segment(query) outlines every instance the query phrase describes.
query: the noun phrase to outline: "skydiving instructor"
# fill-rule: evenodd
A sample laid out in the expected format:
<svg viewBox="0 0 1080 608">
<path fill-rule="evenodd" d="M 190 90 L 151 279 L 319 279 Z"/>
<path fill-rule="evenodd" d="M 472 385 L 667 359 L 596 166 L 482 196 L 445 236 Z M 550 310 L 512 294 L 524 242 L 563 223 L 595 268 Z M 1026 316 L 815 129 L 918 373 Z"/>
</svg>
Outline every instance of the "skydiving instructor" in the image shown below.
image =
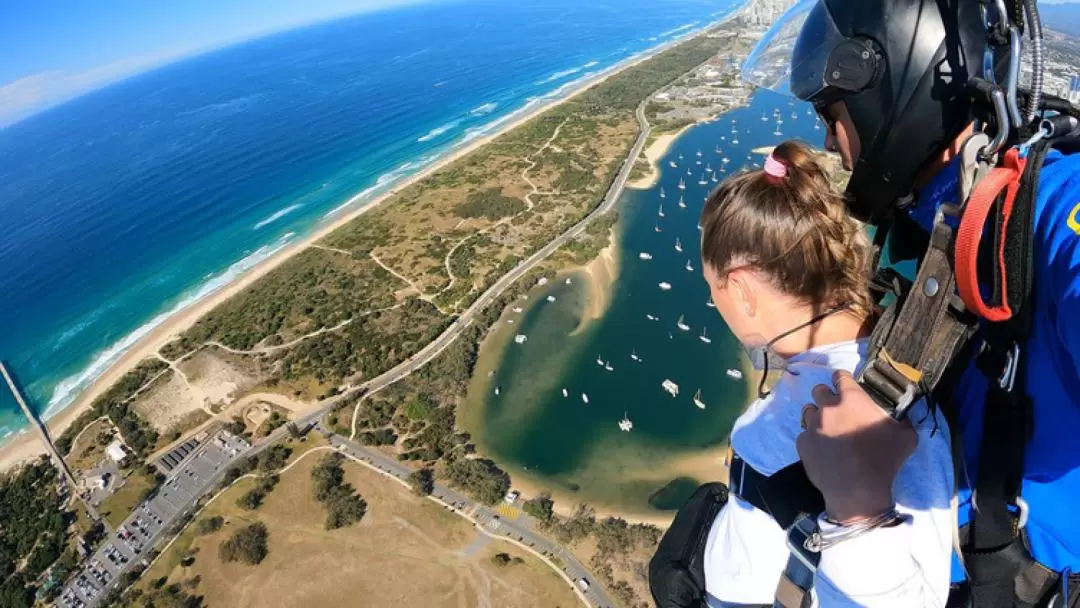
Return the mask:
<svg viewBox="0 0 1080 608">
<path fill-rule="evenodd" d="M 882 262 L 918 259 L 920 272 L 912 288 L 932 299 L 943 284 L 972 329 L 956 346 L 908 365 L 890 358 L 883 347 L 867 367 L 885 362 L 918 389 L 917 396 L 945 410 L 954 447 L 957 525 L 949 594 L 914 590 L 910 523 L 893 517 L 896 476 L 921 441 L 892 393 L 879 390 L 867 369 L 836 373 L 830 384 L 816 386 L 803 410 L 802 429 L 796 443 L 804 475 L 819 495 L 820 513 L 788 527 L 792 559 L 778 579 L 774 605 L 794 608 L 820 606 L 971 606 L 975 608 L 1080 606 L 1080 341 L 1080 160 L 1076 108 L 1041 92 L 1041 26 L 1034 0 L 803 0 L 781 17 L 746 61 L 742 77 L 757 85 L 811 103 L 828 128 L 826 144 L 853 173 L 846 192 L 850 214 L 877 227 L 886 251 Z M 677 517 L 650 566 L 653 595 L 660 607 L 754 605 L 719 601 L 723 592 L 709 585 L 710 553 L 675 552 L 676 544 L 705 547 L 710 521 L 695 529 L 710 503 L 729 500 L 727 487 L 703 487 Z M 950 282 L 920 282 L 923 270 L 933 261 L 946 265 Z M 1024 88 L 1016 77 L 1022 52 L 1033 58 L 1036 76 Z M 769 491 L 748 502 L 765 510 L 789 498 Z M 735 483 L 730 494 L 742 498 Z"/>
</svg>

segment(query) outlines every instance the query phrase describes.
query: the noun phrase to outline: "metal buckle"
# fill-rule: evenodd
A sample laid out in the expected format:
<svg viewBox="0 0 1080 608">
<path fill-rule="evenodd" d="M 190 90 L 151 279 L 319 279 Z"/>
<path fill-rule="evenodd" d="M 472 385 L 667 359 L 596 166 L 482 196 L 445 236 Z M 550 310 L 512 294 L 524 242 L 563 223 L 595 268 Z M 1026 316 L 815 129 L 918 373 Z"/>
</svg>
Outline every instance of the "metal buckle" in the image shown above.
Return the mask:
<svg viewBox="0 0 1080 608">
<path fill-rule="evenodd" d="M 1017 530 L 1021 530 L 1026 527 L 1029 517 L 1030 508 L 1027 502 L 1020 496 L 1016 496 L 1014 505 L 1017 510 Z M 979 508 L 977 498 L 977 490 L 972 490 L 970 502 L 974 511 L 978 514 Z"/>
<path fill-rule="evenodd" d="M 989 165 L 981 160 L 981 151 L 987 148 L 990 143 L 990 138 L 985 132 L 975 132 L 965 140 L 960 153 L 961 160 L 960 175 L 960 204 L 963 205 L 968 199 L 972 190 L 989 168 Z"/>
<path fill-rule="evenodd" d="M 1018 343 L 1014 343 L 1011 351 L 1006 356 L 1006 361 L 1004 369 L 998 381 L 1000 388 L 1012 393 L 1018 367 L 1019 367 L 1020 347 Z"/>
</svg>

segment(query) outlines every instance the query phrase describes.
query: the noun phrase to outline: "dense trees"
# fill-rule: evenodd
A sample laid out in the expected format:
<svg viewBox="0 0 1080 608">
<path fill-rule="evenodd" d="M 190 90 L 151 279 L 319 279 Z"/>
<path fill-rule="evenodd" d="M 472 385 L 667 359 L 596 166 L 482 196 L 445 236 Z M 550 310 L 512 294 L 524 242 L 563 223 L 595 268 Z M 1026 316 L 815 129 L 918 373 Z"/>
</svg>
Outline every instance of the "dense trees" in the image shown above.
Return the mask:
<svg viewBox="0 0 1080 608">
<path fill-rule="evenodd" d="M 491 505 L 495 504 L 503 498 L 509 489 L 510 485 L 509 475 L 490 460 L 460 457 L 451 460 L 445 464 L 444 469 L 445 476 L 450 482 L 466 491 L 476 500 Z"/>
<path fill-rule="evenodd" d="M 239 529 L 228 539 L 219 544 L 219 558 L 223 563 L 238 562 L 250 565 L 257 565 L 268 555 L 268 531 L 265 525 L 259 521 Z"/>
<path fill-rule="evenodd" d="M 553 501 L 550 494 L 544 493 L 532 499 L 526 500 L 523 505 L 523 511 L 543 522 L 550 520 L 553 514 Z"/>
<path fill-rule="evenodd" d="M 277 485 L 279 478 L 276 474 L 260 478 L 255 486 L 240 497 L 237 501 L 237 505 L 248 510 L 254 510 L 259 508 L 263 503 L 267 494 Z"/>
<path fill-rule="evenodd" d="M 34 590 L 33 585 L 40 575 L 64 553 L 67 536 L 66 532 L 71 516 L 62 510 L 63 502 L 56 489 L 60 479 L 56 469 L 46 460 L 42 459 L 0 478 L 0 582 L 0 606 L 28 606 L 32 603 Z"/>
<path fill-rule="evenodd" d="M 196 525 L 195 530 L 198 535 L 207 535 L 212 534 L 220 530 L 224 523 L 224 519 L 220 516 L 213 516 L 208 518 L 200 519 Z"/>
<path fill-rule="evenodd" d="M 279 470 L 283 467 L 292 453 L 292 449 L 282 444 L 275 444 L 264 450 L 258 457 L 258 466 L 261 471 L 267 473 Z"/>
<path fill-rule="evenodd" d="M 129 401 L 134 394 L 140 390 L 161 373 L 168 369 L 168 365 L 158 358 L 144 360 L 123 376 L 104 393 L 94 400 L 90 408 L 83 412 L 54 442 L 63 455 L 68 453 L 76 436 L 93 421 L 103 416 L 107 416 L 119 430 L 127 446 L 133 450 L 140 456 L 145 456 L 152 452 L 158 439 L 158 433 L 137 415 L 131 407 Z"/>
<path fill-rule="evenodd" d="M 525 209 L 525 203 L 519 199 L 503 195 L 501 188 L 495 187 L 471 193 L 465 201 L 454 208 L 454 213 L 460 217 L 467 218 L 485 217 L 489 220 L 496 220 L 516 214 Z"/>
<path fill-rule="evenodd" d="M 316 467 L 312 469 L 312 488 L 314 498 L 325 506 L 327 511 L 326 529 L 331 530 L 347 526 L 362 519 L 366 512 L 367 504 L 349 483 L 344 482 L 343 457 L 336 452 L 324 457 Z"/>
</svg>

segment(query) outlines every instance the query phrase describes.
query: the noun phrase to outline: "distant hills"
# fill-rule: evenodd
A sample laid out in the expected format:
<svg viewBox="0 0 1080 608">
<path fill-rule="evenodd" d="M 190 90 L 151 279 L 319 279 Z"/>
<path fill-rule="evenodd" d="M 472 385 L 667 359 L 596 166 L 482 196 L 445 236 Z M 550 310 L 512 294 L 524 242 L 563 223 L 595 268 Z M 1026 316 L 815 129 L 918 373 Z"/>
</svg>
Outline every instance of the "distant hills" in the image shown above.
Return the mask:
<svg viewBox="0 0 1080 608">
<path fill-rule="evenodd" d="M 1076 37 L 1080 37 L 1080 4 L 1074 3 L 1054 4 L 1040 3 L 1039 8 L 1041 19 L 1045 27 Z"/>
</svg>

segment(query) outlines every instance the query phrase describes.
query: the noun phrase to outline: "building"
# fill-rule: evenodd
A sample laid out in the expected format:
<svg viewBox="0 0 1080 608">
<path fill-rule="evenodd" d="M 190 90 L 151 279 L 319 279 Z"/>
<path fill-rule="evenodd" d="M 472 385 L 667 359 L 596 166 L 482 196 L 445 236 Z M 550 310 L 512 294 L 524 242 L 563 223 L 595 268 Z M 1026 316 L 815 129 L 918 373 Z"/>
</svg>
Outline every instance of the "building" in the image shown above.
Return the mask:
<svg viewBox="0 0 1080 608">
<path fill-rule="evenodd" d="M 105 451 L 107 456 L 113 461 L 118 463 L 128 456 L 121 441 L 118 439 L 111 442 Z"/>
</svg>

